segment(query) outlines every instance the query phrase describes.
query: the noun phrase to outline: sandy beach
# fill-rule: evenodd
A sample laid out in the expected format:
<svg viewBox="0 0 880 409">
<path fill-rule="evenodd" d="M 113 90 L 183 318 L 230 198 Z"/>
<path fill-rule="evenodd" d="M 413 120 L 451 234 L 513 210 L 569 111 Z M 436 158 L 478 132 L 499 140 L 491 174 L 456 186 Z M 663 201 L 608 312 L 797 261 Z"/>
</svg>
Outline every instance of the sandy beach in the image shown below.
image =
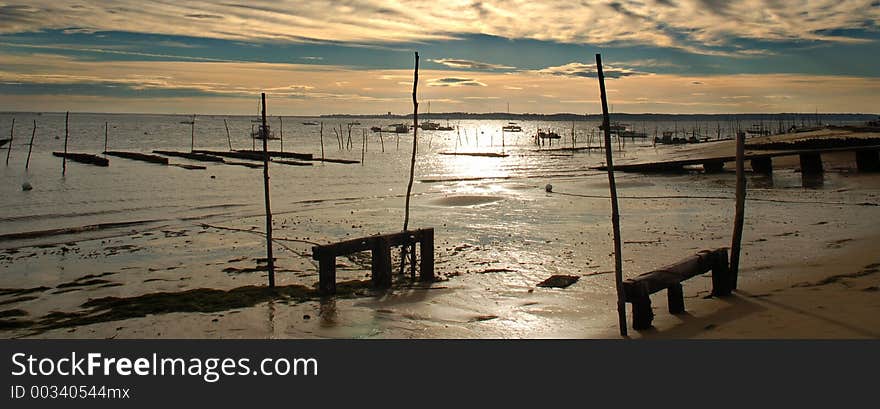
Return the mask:
<svg viewBox="0 0 880 409">
<path fill-rule="evenodd" d="M 437 282 L 424 285 L 396 275 L 391 291 L 371 289 L 369 252 L 337 258 L 339 294 L 321 298 L 316 289 L 317 265 L 311 258 L 311 245 L 399 230 L 403 214 L 403 173 L 410 144 L 378 150 L 373 139 L 364 166 L 329 164 L 302 169 L 273 164 L 273 206 L 277 289 L 267 289 L 262 204 L 248 199 L 258 195 L 257 170 L 219 164 L 200 172 L 115 159 L 108 170 L 77 165 L 66 179 L 47 186 L 46 173 L 55 172 L 57 159 L 35 154 L 34 193 L 13 190 L 5 183 L 14 213 L 3 220 L 11 230 L 0 239 L 0 334 L 5 337 L 70 338 L 617 338 L 607 175 L 590 167 L 602 162 L 601 152 L 563 152 L 536 149 L 523 139 L 508 141 L 508 157 L 452 157 L 437 154 L 458 147 L 454 135 L 426 133 L 414 189 L 411 227 L 434 227 Z M 668 315 L 664 293 L 654 294 L 655 329 L 629 333 L 635 338 L 876 338 L 880 254 L 875 221 L 880 211 L 880 177 L 855 171 L 851 152 L 825 156 L 825 175 L 805 186 L 796 158 L 776 158 L 772 177 L 749 173 L 739 290 L 731 297 L 711 299 L 709 274 L 684 281 L 686 315 Z M 686 172 L 674 174 L 618 173 L 625 277 L 632 277 L 705 250 L 731 246 L 735 175 L 729 168 L 721 173 Z M 621 162 L 724 153 L 733 148 L 731 141 L 679 146 L 631 146 L 615 154 Z M 565 289 L 537 285 L 553 275 L 572 276 L 576 281 Z M 111 199 L 92 200 L 93 187 L 112 186 Z M 54 193 L 66 198 L 74 213 L 52 206 Z M 333 148 L 334 156 L 360 159 L 360 153 Z M 484 137 L 480 151 L 500 151 Z M 134 175 L 149 175 L 141 181 L 121 183 Z M 497 124 L 474 123 L 475 129 L 489 129 Z M 5 177 L 12 182 L 20 176 L 7 170 Z"/>
</svg>

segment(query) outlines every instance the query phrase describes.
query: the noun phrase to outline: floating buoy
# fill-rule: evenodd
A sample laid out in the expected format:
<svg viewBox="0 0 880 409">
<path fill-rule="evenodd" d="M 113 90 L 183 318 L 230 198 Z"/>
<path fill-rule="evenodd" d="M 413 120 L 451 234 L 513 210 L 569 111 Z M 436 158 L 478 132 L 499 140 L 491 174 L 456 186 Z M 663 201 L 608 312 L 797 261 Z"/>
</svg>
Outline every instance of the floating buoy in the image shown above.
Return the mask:
<svg viewBox="0 0 880 409">
<path fill-rule="evenodd" d="M 553 188 L 551 184 L 547 184 L 545 187 L 545 191 L 548 193 L 551 193 Z"/>
<path fill-rule="evenodd" d="M 25 191 L 29 191 L 33 189 L 33 186 L 28 182 L 24 182 L 21 186 L 22 190 Z"/>
</svg>

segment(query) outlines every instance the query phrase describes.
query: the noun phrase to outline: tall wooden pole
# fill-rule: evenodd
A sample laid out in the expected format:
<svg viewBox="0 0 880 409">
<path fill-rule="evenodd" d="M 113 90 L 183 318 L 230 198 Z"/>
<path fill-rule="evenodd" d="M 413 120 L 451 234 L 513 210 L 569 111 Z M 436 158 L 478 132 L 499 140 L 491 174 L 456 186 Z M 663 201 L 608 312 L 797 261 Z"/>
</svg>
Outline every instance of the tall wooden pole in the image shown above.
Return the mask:
<svg viewBox="0 0 880 409">
<path fill-rule="evenodd" d="M 414 78 L 412 95 L 413 109 L 413 140 L 411 162 L 409 178 L 407 188 L 405 203 L 405 214 L 403 228 L 403 232 L 408 230 L 410 204 L 410 198 L 414 177 L 414 168 L 417 148 L 418 120 L 418 106 L 417 95 L 418 75 L 419 57 L 418 52 L 415 52 Z M 401 250 L 400 267 L 400 273 L 404 274 L 407 256 L 407 246 L 403 246 Z M 412 254 L 414 266 L 414 261 L 415 254 Z M 413 268 L 412 275 L 416 274 Z"/>
<path fill-rule="evenodd" d="M 736 137 L 736 203 L 735 218 L 730 260 L 730 269 L 732 281 L 730 289 L 736 289 L 737 285 L 736 280 L 738 276 L 738 270 L 740 255 L 743 225 L 744 221 L 744 210 L 746 191 L 746 183 L 744 171 L 744 145 L 745 133 L 739 132 Z"/>
<path fill-rule="evenodd" d="M 408 229 L 410 204 L 410 198 L 414 176 L 414 170 L 417 146 L 418 120 L 418 110 L 417 93 L 418 77 L 419 57 L 418 52 L 415 52 L 415 62 L 413 88 L 412 94 L 413 112 L 413 143 L 409 178 L 407 188 L 405 203 L 405 215 L 403 227 L 404 232 Z"/>
<path fill-rule="evenodd" d="M 193 114 L 191 122 L 191 151 L 195 150 L 194 149 L 194 132 L 195 118 L 195 114 Z"/>
<path fill-rule="evenodd" d="M 279 124 L 280 136 L 280 151 L 283 152 L 284 152 L 283 138 L 283 120 L 281 116 L 279 116 L 280 126 Z"/>
<path fill-rule="evenodd" d="M 109 134 L 108 127 L 109 123 L 105 121 L 105 133 L 104 150 L 105 156 L 108 149 L 108 132 Z"/>
<path fill-rule="evenodd" d="M 263 154 L 264 167 L 263 171 L 264 181 L 264 195 L 266 218 L 267 260 L 269 287 L 273 289 L 275 285 L 274 274 L 274 264 L 272 248 L 272 219 L 270 202 L 268 165 L 269 159 L 267 142 L 268 138 L 268 131 L 266 117 L 266 98 L 265 93 L 261 93 L 262 105 L 262 125 L 260 133 L 263 141 Z"/>
<path fill-rule="evenodd" d="M 12 122 L 12 124 L 10 132 L 10 138 L 7 152 L 6 161 L 6 166 L 8 166 L 9 159 L 13 144 L 14 134 L 15 117 L 13 117 Z"/>
<path fill-rule="evenodd" d="M 62 175 L 66 175 L 66 158 L 68 151 L 69 126 L 69 110 L 66 114 L 65 125 L 65 130 L 64 151 L 65 155 L 62 162 L 63 166 Z"/>
<path fill-rule="evenodd" d="M 32 136 L 30 140 L 28 152 L 25 169 L 27 170 L 29 166 L 29 162 L 31 155 L 33 145 L 36 131 L 37 127 L 36 120 L 34 120 L 33 123 L 33 129 Z"/>
<path fill-rule="evenodd" d="M 603 114 L 603 121 L 606 163 L 608 175 L 612 209 L 612 218 L 614 245 L 615 273 L 615 279 L 617 294 L 617 305 L 620 330 L 621 336 L 627 336 L 625 297 L 624 299 L 622 272 L 621 240 L 620 235 L 619 212 L 613 166 L 613 159 L 611 139 L 610 121 L 601 59 L 601 55 L 597 53 L 596 58 L 598 76 Z"/>
<path fill-rule="evenodd" d="M 361 164 L 363 167 L 364 163 L 366 148 L 366 134 L 364 129 L 362 129 L 362 151 Z"/>
<path fill-rule="evenodd" d="M 226 130 L 227 136 L 228 146 L 230 151 L 232 151 L 231 139 L 227 121 L 224 117 L 224 125 Z"/>
<path fill-rule="evenodd" d="M 320 131 L 319 129 L 321 148 L 321 155 L 322 163 L 324 163 L 325 153 L 324 155 L 324 150 L 323 131 L 323 122 L 321 122 L 320 125 Z"/>
</svg>

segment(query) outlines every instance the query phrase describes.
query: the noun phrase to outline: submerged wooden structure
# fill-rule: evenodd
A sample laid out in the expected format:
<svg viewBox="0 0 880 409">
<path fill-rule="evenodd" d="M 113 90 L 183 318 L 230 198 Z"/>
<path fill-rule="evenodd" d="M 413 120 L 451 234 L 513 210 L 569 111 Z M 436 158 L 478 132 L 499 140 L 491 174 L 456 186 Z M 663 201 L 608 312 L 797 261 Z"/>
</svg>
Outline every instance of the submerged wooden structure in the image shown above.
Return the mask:
<svg viewBox="0 0 880 409">
<path fill-rule="evenodd" d="M 137 152 L 115 151 L 104 151 L 103 153 L 106 155 L 124 158 L 127 159 L 140 161 L 159 164 L 165 165 L 169 165 L 169 159 L 161 156 L 141 153 Z"/>
<path fill-rule="evenodd" d="M 217 156 L 200 153 L 188 152 L 171 151 L 163 150 L 154 150 L 153 153 L 167 156 L 178 157 L 192 160 L 208 162 L 224 162 L 223 158 Z"/>
<path fill-rule="evenodd" d="M 104 167 L 109 166 L 109 160 L 105 158 L 93 154 L 77 153 L 53 152 L 53 156 L 60 157 L 65 160 L 69 160 L 80 163 L 87 164 Z"/>
<path fill-rule="evenodd" d="M 327 295 L 334 294 L 336 290 L 336 257 L 363 251 L 371 251 L 371 278 L 375 288 L 387 288 L 391 286 L 392 271 L 391 248 L 396 247 L 410 247 L 414 249 L 416 244 L 419 244 L 419 272 L 420 280 L 424 282 L 430 282 L 434 280 L 434 228 L 425 228 L 414 230 L 359 238 L 323 245 L 317 245 L 312 248 L 312 259 L 319 261 L 319 293 Z M 413 250 L 411 260 L 415 268 L 415 254 Z"/>
</svg>

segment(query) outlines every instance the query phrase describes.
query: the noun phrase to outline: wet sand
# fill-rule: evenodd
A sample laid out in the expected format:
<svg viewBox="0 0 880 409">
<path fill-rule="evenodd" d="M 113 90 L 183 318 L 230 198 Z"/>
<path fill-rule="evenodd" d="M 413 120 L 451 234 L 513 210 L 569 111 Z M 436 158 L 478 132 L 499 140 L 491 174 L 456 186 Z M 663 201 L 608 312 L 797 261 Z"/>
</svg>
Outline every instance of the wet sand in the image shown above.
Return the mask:
<svg viewBox="0 0 880 409">
<path fill-rule="evenodd" d="M 209 218 L 148 220 L 136 225 L 114 225 L 9 238 L 0 242 L 0 335 L 6 337 L 87 338 L 617 338 L 608 198 L 600 192 L 606 176 L 600 172 L 584 173 L 525 178 L 437 180 L 417 184 L 413 201 L 413 227 L 435 227 L 437 283 L 419 284 L 398 276 L 390 291 L 373 291 L 369 286 L 369 255 L 363 254 L 338 259 L 339 296 L 322 298 L 316 294 L 317 270 L 310 256 L 310 245 L 400 229 L 403 199 L 396 193 L 349 200 L 274 202 L 278 289 L 267 290 L 261 214 L 250 209 L 217 209 Z M 707 274 L 684 282 L 686 315 L 668 315 L 663 293 L 654 294 L 655 329 L 629 333 L 635 338 L 878 338 L 880 238 L 875 222 L 880 214 L 880 177 L 850 171 L 852 158 L 838 154 L 827 162 L 828 171 L 819 183 L 805 187 L 795 164 L 778 168 L 771 177 L 750 174 L 739 291 L 725 299 L 708 298 L 711 282 Z M 705 249 L 729 246 L 732 227 L 734 174 L 618 175 L 625 276 L 634 276 Z M 539 286 L 554 274 L 578 278 L 565 288 Z M 543 190 L 547 183 L 553 184 L 553 194 Z"/>
</svg>

